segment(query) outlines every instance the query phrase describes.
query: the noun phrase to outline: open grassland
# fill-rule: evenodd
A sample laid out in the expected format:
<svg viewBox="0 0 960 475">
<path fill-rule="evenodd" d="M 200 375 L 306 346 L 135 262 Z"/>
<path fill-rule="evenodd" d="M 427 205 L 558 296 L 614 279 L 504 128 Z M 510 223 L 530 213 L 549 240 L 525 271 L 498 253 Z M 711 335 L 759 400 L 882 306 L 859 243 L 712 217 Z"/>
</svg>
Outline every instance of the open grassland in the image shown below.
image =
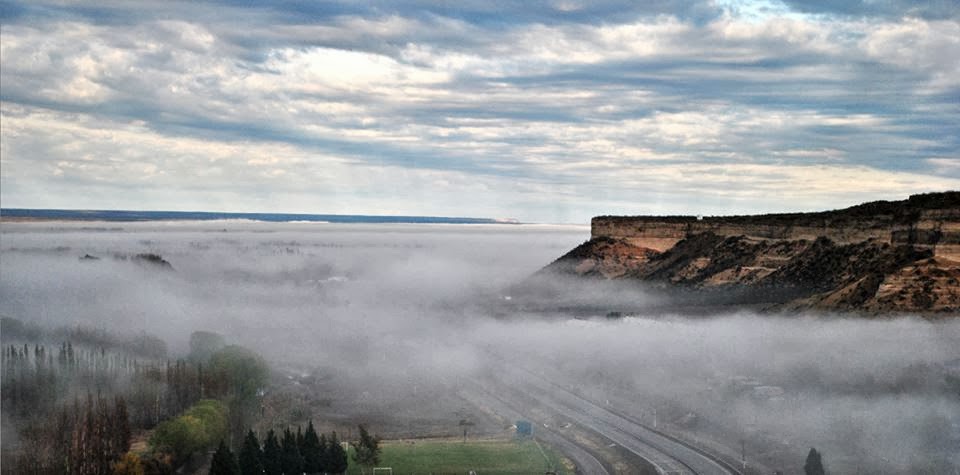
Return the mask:
<svg viewBox="0 0 960 475">
<path fill-rule="evenodd" d="M 542 474 L 552 469 L 558 474 L 569 474 L 561 462 L 561 458 L 547 446 L 539 445 L 531 440 L 516 441 L 506 440 L 471 441 L 466 443 L 459 441 L 430 441 L 384 441 L 381 446 L 382 450 L 381 461 L 378 467 L 392 467 L 394 475 L 450 475 L 457 474 L 466 475 L 472 470 L 481 475 Z M 347 475 L 361 475 L 360 467 L 353 462 L 351 449 L 351 464 Z M 368 475 L 372 472 L 368 469 L 364 472 Z M 378 470 L 378 474 L 389 473 Z"/>
</svg>

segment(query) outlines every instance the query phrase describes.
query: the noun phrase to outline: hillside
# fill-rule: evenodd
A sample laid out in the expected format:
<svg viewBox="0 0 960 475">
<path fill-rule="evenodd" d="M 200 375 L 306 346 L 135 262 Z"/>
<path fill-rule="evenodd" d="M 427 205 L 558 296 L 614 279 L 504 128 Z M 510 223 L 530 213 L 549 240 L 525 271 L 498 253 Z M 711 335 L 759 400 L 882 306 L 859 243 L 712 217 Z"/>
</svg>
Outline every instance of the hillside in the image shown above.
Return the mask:
<svg viewBox="0 0 960 475">
<path fill-rule="evenodd" d="M 596 217 L 592 222 L 592 238 L 545 267 L 538 275 L 560 275 L 623 281 L 635 280 L 671 293 L 699 294 L 695 301 L 757 306 L 771 310 L 799 310 L 814 309 L 889 313 L 912 312 L 942 315 L 960 315 L 960 191 L 910 196 L 908 200 L 871 202 L 845 209 L 822 212 L 700 218 L 689 216 Z"/>
</svg>

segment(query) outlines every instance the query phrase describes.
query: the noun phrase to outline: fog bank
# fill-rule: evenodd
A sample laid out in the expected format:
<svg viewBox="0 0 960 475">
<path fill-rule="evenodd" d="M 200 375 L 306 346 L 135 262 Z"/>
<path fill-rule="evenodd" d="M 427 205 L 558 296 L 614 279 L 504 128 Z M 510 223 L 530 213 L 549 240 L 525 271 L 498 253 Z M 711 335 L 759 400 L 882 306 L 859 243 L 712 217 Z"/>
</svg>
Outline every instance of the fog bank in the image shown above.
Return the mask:
<svg viewBox="0 0 960 475">
<path fill-rule="evenodd" d="M 184 351 L 191 331 L 208 329 L 260 352 L 277 367 L 323 368 L 359 386 L 400 388 L 374 396 L 374 403 L 403 404 L 428 412 L 427 401 L 394 399 L 409 396 L 411 386 L 446 388 L 453 381 L 495 371 L 501 360 L 532 369 L 596 399 L 612 401 L 643 419 L 656 406 L 668 420 L 693 413 L 699 423 L 686 423 L 692 432 L 704 427 L 723 427 L 713 432 L 775 448 L 768 460 L 798 460 L 785 473 L 795 473 L 811 445 L 822 451 L 836 473 L 882 467 L 939 469 L 960 463 L 950 450 L 960 439 L 960 319 L 933 323 L 914 318 L 872 320 L 814 317 L 774 317 L 740 313 L 693 319 L 658 314 L 655 318 L 640 311 L 615 320 L 604 318 L 603 303 L 640 305 L 653 297 L 630 284 L 563 286 L 560 298 L 591 305 L 578 315 L 537 312 L 514 304 L 509 288 L 590 236 L 588 227 L 488 225 L 352 225 L 215 222 L 208 223 L 3 223 L 0 244 L 0 314 L 49 326 L 86 325 L 123 333 L 147 332 L 165 338 L 174 351 Z M 171 263 L 173 270 L 113 257 L 155 252 Z"/>
</svg>

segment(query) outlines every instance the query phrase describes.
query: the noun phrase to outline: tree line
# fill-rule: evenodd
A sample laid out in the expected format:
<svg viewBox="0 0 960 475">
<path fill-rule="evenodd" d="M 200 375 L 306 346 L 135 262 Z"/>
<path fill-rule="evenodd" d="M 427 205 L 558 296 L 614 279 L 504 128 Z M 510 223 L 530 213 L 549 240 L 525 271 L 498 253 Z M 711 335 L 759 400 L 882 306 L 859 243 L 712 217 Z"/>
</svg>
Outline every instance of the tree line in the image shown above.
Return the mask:
<svg viewBox="0 0 960 475">
<path fill-rule="evenodd" d="M 335 432 L 318 435 L 311 420 L 303 432 L 299 426 L 295 433 L 287 427 L 279 437 L 273 429 L 268 431 L 262 445 L 253 430 L 249 430 L 236 457 L 224 441 L 220 444 L 212 459 L 209 474 L 214 475 L 264 475 L 319 474 L 340 474 L 346 471 L 348 466 L 347 453 Z"/>
<path fill-rule="evenodd" d="M 212 348 L 208 358 L 170 361 L 141 360 L 126 353 L 124 349 L 93 348 L 65 341 L 57 345 L 29 344 L 4 345 L 0 350 L 0 376 L 3 412 L 16 434 L 8 434 L 4 427 L 1 474 L 110 474 L 114 465 L 133 466 L 126 454 L 133 433 L 145 431 L 186 414 L 174 432 L 188 439 L 194 436 L 199 414 L 211 406 L 197 403 L 213 398 L 222 409 L 215 434 L 203 443 L 192 447 L 212 448 L 222 437 L 239 442 L 257 407 L 261 388 L 265 386 L 268 370 L 261 358 L 251 351 L 235 346 Z M 166 473 L 191 455 L 164 447 L 153 452 L 143 464 L 147 473 Z"/>
<path fill-rule="evenodd" d="M 64 406 L 50 422 L 29 427 L 27 434 L 32 442 L 27 450 L 19 451 L 14 459 L 4 458 L 4 472 L 12 469 L 12 473 L 65 473 L 81 475 L 107 475 L 112 473 L 112 464 L 130 448 L 131 429 L 125 400 L 119 396 L 108 398 L 98 394 L 95 398 L 88 393 L 84 404 L 75 399 L 72 405 Z"/>
</svg>

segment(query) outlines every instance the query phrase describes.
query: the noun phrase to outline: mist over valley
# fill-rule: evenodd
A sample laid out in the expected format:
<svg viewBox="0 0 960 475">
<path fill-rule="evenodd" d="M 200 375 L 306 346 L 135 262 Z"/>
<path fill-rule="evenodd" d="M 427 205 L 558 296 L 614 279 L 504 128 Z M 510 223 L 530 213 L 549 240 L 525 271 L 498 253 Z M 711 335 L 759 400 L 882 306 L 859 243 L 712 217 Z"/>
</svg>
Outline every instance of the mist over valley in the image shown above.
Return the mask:
<svg viewBox="0 0 960 475">
<path fill-rule="evenodd" d="M 609 312 L 657 302 L 658 294 L 625 282 L 554 282 L 551 292 L 564 296 L 557 310 L 522 304 L 524 296 L 509 293 L 521 282 L 589 236 L 586 227 L 534 225 L 428 225 L 305 224 L 225 222 L 78 223 L 3 223 L 0 315 L 44 328 L 85 327 L 117 335 L 153 334 L 167 343 L 169 359 L 188 354 L 191 332 L 212 331 L 263 356 L 274 375 L 264 400 L 271 409 L 256 421 L 259 426 L 314 423 L 325 430 L 345 431 L 362 422 L 386 438 L 457 437 L 468 419 L 472 435 L 499 434 L 514 421 L 491 414 L 487 398 L 498 397 L 541 425 L 562 432 L 577 430 L 579 420 L 560 411 L 560 402 L 537 404 L 535 387 L 520 396 L 535 376 L 632 419 L 736 461 L 746 455 L 748 470 L 800 473 L 808 449 L 817 447 L 831 473 L 948 473 L 960 464 L 955 450 L 960 437 L 960 320 L 929 321 L 918 317 L 859 319 L 836 315 L 773 315 L 736 311 L 694 316 L 633 310 L 611 319 Z M 147 254 L 159 255 L 169 265 L 123 257 Z M 4 415 L 4 444 L 15 439 Z"/>
</svg>

